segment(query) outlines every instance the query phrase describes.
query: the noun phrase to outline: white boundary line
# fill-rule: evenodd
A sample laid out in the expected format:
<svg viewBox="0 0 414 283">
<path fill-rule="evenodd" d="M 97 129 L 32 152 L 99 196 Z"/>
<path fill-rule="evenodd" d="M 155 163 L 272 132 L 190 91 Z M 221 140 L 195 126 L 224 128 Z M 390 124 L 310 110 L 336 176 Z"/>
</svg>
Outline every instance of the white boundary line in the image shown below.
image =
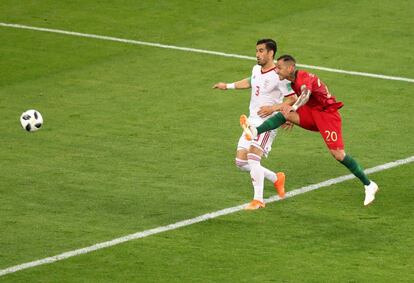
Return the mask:
<svg viewBox="0 0 414 283">
<path fill-rule="evenodd" d="M 147 237 L 153 235 L 187 226 L 204 221 L 237 212 L 243 210 L 246 204 L 240 205 L 205 214 L 197 217 L 181 221 L 168 225 L 159 227 L 128 235 L 108 241 L 95 244 L 91 246 L 74 250 L 38 260 L 17 265 L 0 270 L 0 276 L 2 276 L 22 270 L 37 266 L 55 262 L 97 250 L 113 246 L 133 240 Z M 326 181 L 304 187 L 287 192 L 285 198 L 289 198 L 324 187 L 343 182 L 355 178 L 355 175 L 350 174 L 331 179 Z M 414 156 L 412 156 L 407 158 L 398 160 L 364 170 L 368 174 L 378 172 L 413 162 L 414 160 Z M 275 202 L 281 200 L 277 195 L 264 200 L 268 203 Z"/>
<path fill-rule="evenodd" d="M 140 41 L 100 35 L 83 33 L 62 30 L 29 26 L 26 25 L 14 24 L 0 22 L 0 26 L 12 28 L 24 29 L 68 35 L 82 37 L 125 43 L 139 45 L 149 46 L 161 48 L 177 50 L 191 52 L 208 54 L 226 57 L 231 57 L 241 59 L 256 60 L 256 58 L 254 57 L 234 54 L 230 54 L 221 52 L 198 49 L 193 48 L 181 47 L 170 45 Z M 296 64 L 300 67 L 311 69 L 315 69 L 330 72 L 375 78 L 389 80 L 403 81 L 405 82 L 414 83 L 414 79 L 402 77 L 390 76 L 385 75 L 368 73 L 364 72 L 350 71 L 325 67 L 301 64 Z"/>
</svg>

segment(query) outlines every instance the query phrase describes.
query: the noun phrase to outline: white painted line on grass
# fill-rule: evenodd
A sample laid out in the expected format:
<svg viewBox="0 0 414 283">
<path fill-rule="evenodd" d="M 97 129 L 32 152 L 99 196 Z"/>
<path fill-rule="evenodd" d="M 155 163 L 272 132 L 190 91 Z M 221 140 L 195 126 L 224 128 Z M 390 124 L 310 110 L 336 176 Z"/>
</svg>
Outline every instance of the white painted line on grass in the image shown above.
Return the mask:
<svg viewBox="0 0 414 283">
<path fill-rule="evenodd" d="M 181 221 L 168 225 L 155 228 L 132 234 L 83 248 L 78 249 L 42 259 L 17 265 L 0 270 L 0 276 L 2 276 L 22 270 L 41 265 L 55 262 L 97 250 L 113 246 L 133 240 L 147 237 L 156 234 L 180 228 L 211 219 L 241 211 L 248 203 L 224 209 L 186 220 Z M 343 182 L 355 178 L 353 174 L 342 176 L 322 182 L 297 189 L 286 193 L 285 199 L 324 187 Z M 369 174 L 385 170 L 402 165 L 410 163 L 414 161 L 414 156 L 412 156 L 407 158 L 391 162 L 365 170 L 366 173 Z M 281 200 L 277 195 L 264 200 L 267 203 L 275 202 Z"/>
<path fill-rule="evenodd" d="M 230 54 L 221 52 L 199 49 L 183 47 L 140 41 L 100 35 L 83 33 L 62 30 L 29 26 L 25 25 L 5 23 L 0 22 L 0 26 L 13 28 L 24 29 L 54 33 L 82 37 L 111 41 L 126 43 L 131 44 L 149 46 L 161 48 L 177 50 L 189 52 L 201 53 L 219 56 L 227 57 L 231 57 L 241 59 L 256 60 L 256 58 L 251 56 L 247 56 L 234 54 Z M 301 64 L 296 64 L 300 67 L 325 71 L 345 74 L 359 76 L 369 77 L 388 80 L 404 81 L 407 82 L 414 83 L 414 79 L 409 78 L 368 73 L 364 72 L 350 71 L 325 67 Z"/>
</svg>

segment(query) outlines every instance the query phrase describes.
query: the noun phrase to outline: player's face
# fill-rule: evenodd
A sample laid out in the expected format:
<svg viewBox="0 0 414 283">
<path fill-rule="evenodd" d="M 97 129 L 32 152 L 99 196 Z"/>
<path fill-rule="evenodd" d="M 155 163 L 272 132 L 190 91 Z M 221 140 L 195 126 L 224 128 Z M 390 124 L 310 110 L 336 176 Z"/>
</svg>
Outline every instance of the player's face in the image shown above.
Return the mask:
<svg viewBox="0 0 414 283">
<path fill-rule="evenodd" d="M 261 66 L 264 66 L 273 60 L 273 51 L 268 51 L 265 44 L 260 44 L 256 46 L 256 54 L 257 64 Z"/>
<path fill-rule="evenodd" d="M 294 70 L 294 66 L 290 64 L 283 61 L 284 60 L 278 60 L 276 66 L 276 71 L 279 76 L 280 80 L 287 79 L 293 74 Z"/>
</svg>

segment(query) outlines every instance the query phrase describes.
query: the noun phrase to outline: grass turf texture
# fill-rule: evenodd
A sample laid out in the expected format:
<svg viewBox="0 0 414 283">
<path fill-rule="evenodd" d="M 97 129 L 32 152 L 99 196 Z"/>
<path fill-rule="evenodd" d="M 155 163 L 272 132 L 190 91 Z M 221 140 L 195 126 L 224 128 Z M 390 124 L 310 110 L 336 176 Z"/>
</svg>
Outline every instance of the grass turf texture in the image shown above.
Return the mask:
<svg viewBox="0 0 414 283">
<path fill-rule="evenodd" d="M 240 130 L 237 125 L 239 114 L 248 110 L 248 92 L 221 92 L 211 90 L 212 84 L 220 80 L 231 81 L 248 76 L 254 62 L 175 51 L 1 27 L 0 31 L 1 51 L 0 109 L 2 114 L 0 149 L 2 176 L 0 180 L 0 269 L 136 232 L 164 225 L 248 201 L 252 197 L 248 175 L 238 172 L 233 164 L 234 153 Z M 413 164 L 373 175 L 382 189 L 375 204 L 368 209 L 362 208 L 363 192 L 359 183 L 354 180 L 268 206 L 265 210 L 249 214 L 243 212 L 53 264 L 19 272 L 0 278 L 4 282 L 155 281 L 330 281 L 411 281 L 412 258 L 406 247 L 413 246 L 412 231 L 413 224 L 411 179 Z M 183 3 L 179 1 L 136 2 L 21 2 L 1 1 L 0 21 L 61 29 L 221 51 L 254 56 L 254 42 L 261 37 L 275 37 L 279 42 L 281 53 L 290 52 L 302 63 L 413 78 L 412 27 L 409 12 L 413 4 L 408 1 L 383 1 L 373 7 L 370 1 L 339 3 L 335 1 L 299 1 L 295 4 L 264 2 L 262 11 L 247 1 L 241 5 L 232 1 Z M 327 83 L 331 90 L 345 105 L 342 111 L 345 142 L 349 152 L 366 168 L 412 155 L 413 127 L 411 122 L 412 84 L 320 72 L 315 72 Z M 291 134 L 281 133 L 265 166 L 287 172 L 289 190 L 349 173 L 330 157 L 319 136 L 296 128 Z M 33 107 L 43 114 L 46 123 L 40 132 L 29 134 L 20 129 L 18 118 L 21 112 Z M 266 184 L 267 197 L 273 194 L 271 186 Z"/>
</svg>

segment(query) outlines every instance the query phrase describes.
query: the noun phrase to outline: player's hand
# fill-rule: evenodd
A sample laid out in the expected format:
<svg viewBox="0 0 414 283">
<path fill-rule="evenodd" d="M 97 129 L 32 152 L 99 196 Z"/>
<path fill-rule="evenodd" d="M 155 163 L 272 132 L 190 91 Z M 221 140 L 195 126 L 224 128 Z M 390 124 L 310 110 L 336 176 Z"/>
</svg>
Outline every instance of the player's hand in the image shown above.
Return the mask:
<svg viewBox="0 0 414 283">
<path fill-rule="evenodd" d="M 217 83 L 211 88 L 216 89 L 227 90 L 227 84 L 223 82 L 218 82 L 220 83 Z"/>
<path fill-rule="evenodd" d="M 280 107 L 280 111 L 286 118 L 289 113 L 290 112 L 292 111 L 292 106 L 288 104 L 283 103 Z"/>
<path fill-rule="evenodd" d="M 285 121 L 287 122 L 282 125 L 281 124 L 281 128 L 287 131 L 291 131 L 294 125 L 292 122 L 288 121 Z"/>
<path fill-rule="evenodd" d="M 256 113 L 262 118 L 266 117 L 270 115 L 275 111 L 273 106 L 263 106 L 259 108 L 261 109 Z"/>
</svg>

